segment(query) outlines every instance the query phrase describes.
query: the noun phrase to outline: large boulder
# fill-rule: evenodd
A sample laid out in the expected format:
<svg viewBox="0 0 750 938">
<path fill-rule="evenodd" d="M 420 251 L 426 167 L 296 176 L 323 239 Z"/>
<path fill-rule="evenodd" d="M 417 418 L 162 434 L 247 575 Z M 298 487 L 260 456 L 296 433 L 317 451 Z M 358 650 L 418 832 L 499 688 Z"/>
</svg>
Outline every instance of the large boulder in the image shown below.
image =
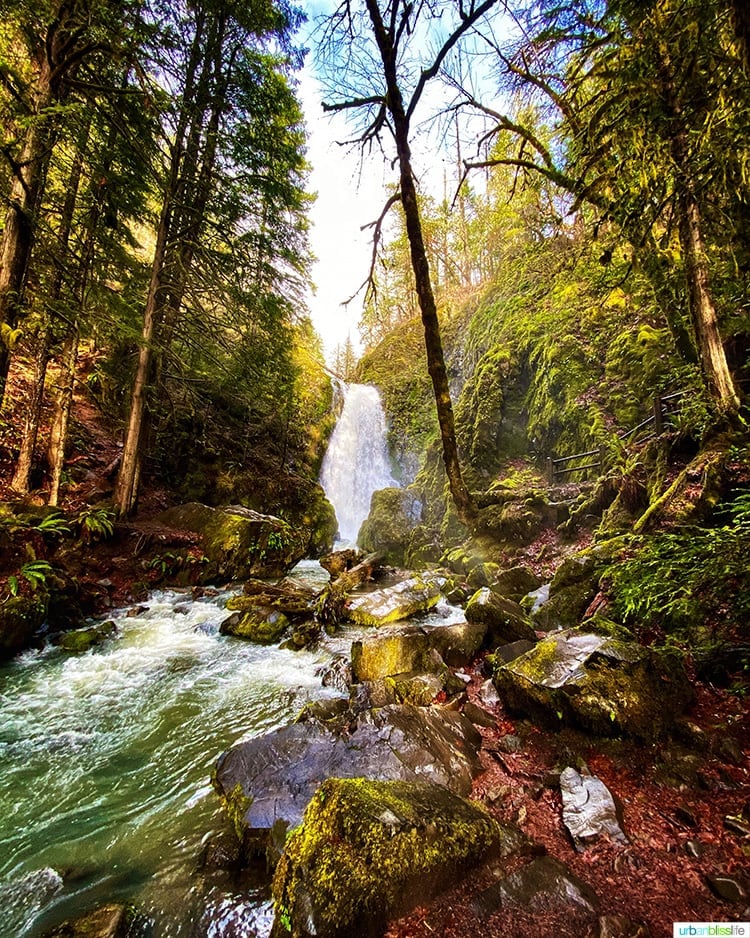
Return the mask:
<svg viewBox="0 0 750 938">
<path fill-rule="evenodd" d="M 304 809 L 317 787 L 329 777 L 349 778 L 362 777 L 376 780 L 431 781 L 465 797 L 471 792 L 472 780 L 482 770 L 478 755 L 482 739 L 471 723 L 459 713 L 435 707 L 423 708 L 407 705 L 393 705 L 360 714 L 353 729 L 348 722 L 335 726 L 313 722 L 293 724 L 235 746 L 219 758 L 213 780 L 239 838 L 248 846 L 263 850 L 268 844 L 268 834 L 275 825 L 285 830 L 300 823 Z"/>
<path fill-rule="evenodd" d="M 45 933 L 43 938 L 136 938 L 150 933 L 150 923 L 146 917 L 136 912 L 133 907 L 113 903 L 98 908 L 75 919 L 69 920 Z"/>
<path fill-rule="evenodd" d="M 45 621 L 47 610 L 48 596 L 45 590 L 40 590 L 30 595 L 20 595 L 8 598 L 0 604 L 0 660 L 10 657 L 31 645 L 37 632 Z"/>
<path fill-rule="evenodd" d="M 568 767 L 560 774 L 560 786 L 562 798 L 562 816 L 564 825 L 568 830 L 575 845 L 580 850 L 602 838 L 624 845 L 629 841 L 621 827 L 618 808 L 610 791 L 600 779 L 590 774 L 581 774 L 572 767 Z"/>
<path fill-rule="evenodd" d="M 549 588 L 548 598 L 534 609 L 532 616 L 535 627 L 542 631 L 550 631 L 575 627 L 580 621 L 587 608 L 598 592 L 600 578 L 604 568 L 603 559 L 590 552 L 573 555 L 566 559 L 557 570 Z"/>
<path fill-rule="evenodd" d="M 488 641 L 494 646 L 522 640 L 536 641 L 536 634 L 528 617 L 520 605 L 499 595 L 486 587 L 477 591 L 470 599 L 465 611 L 467 621 L 484 625 L 487 629 Z"/>
<path fill-rule="evenodd" d="M 449 625 L 413 625 L 391 626 L 381 629 L 352 644 L 352 673 L 355 681 L 371 681 L 390 676 L 412 671 L 434 672 L 444 670 L 446 663 L 453 667 L 466 665 L 474 658 L 482 646 L 487 630 L 483 623 L 456 622 Z"/>
<path fill-rule="evenodd" d="M 362 525 L 358 537 L 358 542 L 365 551 L 381 553 L 386 562 L 395 566 L 403 566 L 406 561 L 405 554 L 410 542 L 410 533 L 420 520 L 421 514 L 421 503 L 409 489 L 395 488 L 386 488 L 373 493 L 368 517 Z"/>
<path fill-rule="evenodd" d="M 563 723 L 570 723 L 604 736 L 623 734 L 649 740 L 667 731 L 692 697 L 692 690 L 680 660 L 676 657 L 602 635 L 573 630 L 565 630 L 551 635 L 541 641 L 531 650 L 508 663 L 499 664 L 494 673 L 494 682 L 501 697 L 511 709 L 525 713 L 555 727 Z"/>
<path fill-rule="evenodd" d="M 453 885 L 490 856 L 511 852 L 524 841 L 518 829 L 501 826 L 480 807 L 434 784 L 330 778 L 318 789 L 306 810 L 303 824 L 290 835 L 276 870 L 272 887 L 276 914 L 273 935 L 318 938 L 374 938 L 383 934 L 388 920 L 431 898 Z"/>
<path fill-rule="evenodd" d="M 440 600 L 447 579 L 432 573 L 404 580 L 397 584 L 366 594 L 349 598 L 346 604 L 346 616 L 357 624 L 367 626 L 379 626 L 403 620 L 433 608 Z"/>
<path fill-rule="evenodd" d="M 171 508 L 156 517 L 162 525 L 199 534 L 201 538 L 201 547 L 207 559 L 207 567 L 203 574 L 202 580 L 219 579 L 226 580 L 281 576 L 305 555 L 307 545 L 305 539 L 283 520 L 239 506 L 216 508 L 193 502 Z"/>
<path fill-rule="evenodd" d="M 243 612 L 235 612 L 221 623 L 220 633 L 244 639 L 257 644 L 270 645 L 278 643 L 289 626 L 289 620 L 281 611 L 269 607 L 259 606 L 253 606 Z"/>
</svg>

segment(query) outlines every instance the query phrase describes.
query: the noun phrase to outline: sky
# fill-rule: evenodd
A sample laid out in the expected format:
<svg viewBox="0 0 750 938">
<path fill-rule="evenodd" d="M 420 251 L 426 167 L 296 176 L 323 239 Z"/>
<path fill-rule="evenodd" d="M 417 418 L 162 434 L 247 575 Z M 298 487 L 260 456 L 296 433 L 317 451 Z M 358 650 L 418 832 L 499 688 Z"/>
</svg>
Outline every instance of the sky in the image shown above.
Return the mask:
<svg viewBox="0 0 750 938">
<path fill-rule="evenodd" d="M 300 91 L 308 133 L 308 159 L 312 166 L 308 187 L 317 197 L 310 214 L 312 226 L 310 238 L 316 260 L 311 274 L 317 290 L 307 298 L 313 322 L 324 343 L 327 360 L 332 364 L 337 344 L 344 344 L 349 335 L 356 350 L 360 347 L 358 325 L 362 309 L 362 291 L 347 306 L 341 305 L 355 294 L 367 277 L 371 255 L 371 233 L 360 228 L 379 216 L 385 203 L 386 170 L 378 158 L 369 161 L 362 173 L 358 153 L 338 144 L 338 140 L 346 139 L 346 126 L 344 120 L 324 114 L 322 107 L 322 91 L 308 60 L 302 75 Z"/>
</svg>

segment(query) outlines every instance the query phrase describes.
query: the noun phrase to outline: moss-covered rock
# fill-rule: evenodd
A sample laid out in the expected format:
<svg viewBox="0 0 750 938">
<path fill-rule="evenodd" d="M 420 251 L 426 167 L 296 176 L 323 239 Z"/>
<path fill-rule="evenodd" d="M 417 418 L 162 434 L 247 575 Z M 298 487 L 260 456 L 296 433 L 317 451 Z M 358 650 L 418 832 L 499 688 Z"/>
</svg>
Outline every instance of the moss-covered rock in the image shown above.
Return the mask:
<svg viewBox="0 0 750 938">
<path fill-rule="evenodd" d="M 74 653 L 82 653 L 110 638 L 114 637 L 118 631 L 117 625 L 113 620 L 100 623 L 95 623 L 84 628 L 71 631 L 61 635 L 57 644 L 66 651 Z"/>
<path fill-rule="evenodd" d="M 39 590 L 30 595 L 21 595 L 6 598 L 0 605 L 0 660 L 10 657 L 31 645 L 37 632 L 45 621 L 48 598 L 46 592 Z"/>
<path fill-rule="evenodd" d="M 528 617 L 520 605 L 499 595 L 488 588 L 482 588 L 474 594 L 467 605 L 465 612 L 467 621 L 484 625 L 487 629 L 487 641 L 494 645 L 512 642 L 522 639 L 532 641 L 536 640 L 535 632 Z"/>
<path fill-rule="evenodd" d="M 346 605 L 346 616 L 357 624 L 367 626 L 380 626 L 406 619 L 433 608 L 440 600 L 446 581 L 444 577 L 434 574 L 427 574 L 404 580 L 393 586 L 349 599 Z"/>
<path fill-rule="evenodd" d="M 238 506 L 214 508 L 198 503 L 189 503 L 168 509 L 157 517 L 157 521 L 166 526 L 197 533 L 201 536 L 201 547 L 207 559 L 203 580 L 218 579 L 244 579 L 255 576 L 271 577 L 282 575 L 304 556 L 307 545 L 305 539 L 283 520 Z"/>
<path fill-rule="evenodd" d="M 499 572 L 492 583 L 486 585 L 491 585 L 494 592 L 518 603 L 525 596 L 542 586 L 542 580 L 528 568 L 523 566 L 516 566 Z"/>
<path fill-rule="evenodd" d="M 150 931 L 148 919 L 136 911 L 133 907 L 119 904 L 110 904 L 100 907 L 78 918 L 67 921 L 49 931 L 45 932 L 43 938 L 136 938 L 136 936 L 146 935 Z"/>
<path fill-rule="evenodd" d="M 415 671 L 431 671 L 440 670 L 445 665 L 440 661 L 436 662 L 430 659 L 428 638 L 423 629 L 407 627 L 390 628 L 367 638 L 352 643 L 351 655 L 353 679 L 358 682 L 373 681 L 392 675 Z"/>
<path fill-rule="evenodd" d="M 376 552 L 382 555 L 387 563 L 397 566 L 405 565 L 407 552 L 410 545 L 410 534 L 421 518 L 421 505 L 415 496 L 409 489 L 395 488 L 386 488 L 373 493 L 369 516 L 362 525 L 359 534 L 358 543 L 366 552 Z"/>
<path fill-rule="evenodd" d="M 289 620 L 283 613 L 276 609 L 260 606 L 254 606 L 242 612 L 233 614 L 222 622 L 220 628 L 220 634 L 230 635 L 263 645 L 269 645 L 277 643 L 289 627 Z"/>
<path fill-rule="evenodd" d="M 525 713 L 554 728 L 567 722 L 603 736 L 624 734 L 650 740 L 667 731 L 692 697 L 692 690 L 681 662 L 677 657 L 597 634 L 567 629 L 543 639 L 534 648 L 507 664 L 498 662 L 493 679 L 500 696 L 511 709 Z"/>
<path fill-rule="evenodd" d="M 492 855 L 516 849 L 523 839 L 515 829 L 503 828 L 480 807 L 434 785 L 330 778 L 317 790 L 306 811 L 302 826 L 290 835 L 272 883 L 276 917 L 273 936 L 336 938 L 381 936 L 389 919 L 433 897 Z"/>
</svg>

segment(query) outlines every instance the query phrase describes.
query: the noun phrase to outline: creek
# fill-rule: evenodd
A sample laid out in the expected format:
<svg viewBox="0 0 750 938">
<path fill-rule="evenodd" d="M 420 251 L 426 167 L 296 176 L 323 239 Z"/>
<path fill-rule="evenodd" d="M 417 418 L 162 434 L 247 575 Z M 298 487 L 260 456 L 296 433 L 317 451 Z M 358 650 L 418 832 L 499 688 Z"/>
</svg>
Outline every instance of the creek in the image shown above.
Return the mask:
<svg viewBox="0 0 750 938">
<path fill-rule="evenodd" d="M 308 700 L 336 694 L 321 686 L 320 670 L 336 651 L 348 649 L 351 639 L 328 640 L 315 651 L 289 651 L 255 645 L 218 634 L 229 592 L 195 602 L 181 592 L 158 592 L 144 608 L 116 612 L 119 636 L 80 656 L 51 647 L 25 653 L 0 669 L 0 934 L 5 938 L 39 935 L 50 924 L 111 900 L 132 901 L 156 922 L 155 936 L 192 936 L 198 900 L 192 879 L 205 840 L 224 824 L 217 797 L 210 785 L 210 773 L 220 752 L 237 742 L 291 721 Z M 324 573 L 317 564 L 303 562 L 298 573 L 308 577 Z"/>
</svg>

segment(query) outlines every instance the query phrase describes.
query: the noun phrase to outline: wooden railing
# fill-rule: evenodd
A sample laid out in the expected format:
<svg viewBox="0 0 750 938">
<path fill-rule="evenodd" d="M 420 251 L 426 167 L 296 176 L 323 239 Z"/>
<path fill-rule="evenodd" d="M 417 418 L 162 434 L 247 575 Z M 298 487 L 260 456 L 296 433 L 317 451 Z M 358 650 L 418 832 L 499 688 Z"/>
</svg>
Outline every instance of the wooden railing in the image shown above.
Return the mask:
<svg viewBox="0 0 750 938">
<path fill-rule="evenodd" d="M 644 443 L 662 433 L 665 426 L 680 410 L 680 400 L 687 392 L 683 390 L 672 393 L 655 395 L 653 401 L 650 415 L 635 426 L 618 434 L 619 439 L 632 445 Z M 546 460 L 546 472 L 548 484 L 553 484 L 575 473 L 596 469 L 601 471 L 606 464 L 606 446 L 600 448 L 563 457 L 548 456 Z M 583 459 L 581 465 L 576 462 Z"/>
</svg>

